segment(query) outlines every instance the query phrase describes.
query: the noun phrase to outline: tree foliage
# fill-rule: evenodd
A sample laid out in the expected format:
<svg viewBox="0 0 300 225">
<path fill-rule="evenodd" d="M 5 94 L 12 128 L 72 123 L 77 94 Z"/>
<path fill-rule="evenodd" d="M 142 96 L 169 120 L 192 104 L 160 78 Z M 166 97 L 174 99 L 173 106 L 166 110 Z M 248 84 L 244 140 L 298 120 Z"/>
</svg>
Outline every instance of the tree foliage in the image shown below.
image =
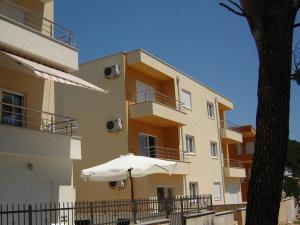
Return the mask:
<svg viewBox="0 0 300 225">
<path fill-rule="evenodd" d="M 298 142 L 295 140 L 290 140 L 288 146 L 287 159 L 286 163 L 286 167 L 290 168 L 291 169 L 293 173 L 293 177 L 295 177 L 300 178 L 300 142 Z"/>
</svg>

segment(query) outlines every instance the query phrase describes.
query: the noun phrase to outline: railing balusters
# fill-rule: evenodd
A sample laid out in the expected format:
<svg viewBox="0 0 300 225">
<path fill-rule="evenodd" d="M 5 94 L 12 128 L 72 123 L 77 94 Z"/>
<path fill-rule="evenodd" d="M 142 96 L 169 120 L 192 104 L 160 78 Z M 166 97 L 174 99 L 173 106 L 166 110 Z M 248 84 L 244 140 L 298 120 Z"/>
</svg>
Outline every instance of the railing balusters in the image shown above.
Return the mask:
<svg viewBox="0 0 300 225">
<path fill-rule="evenodd" d="M 130 220 L 132 222 L 136 219 L 142 222 L 165 218 L 171 219 L 171 224 L 175 224 L 181 220 L 183 215 L 187 213 L 193 213 L 211 209 L 212 203 L 211 195 L 201 195 L 197 196 L 183 196 L 165 199 L 151 198 L 144 198 L 136 199 L 134 206 L 131 200 L 115 200 L 103 201 L 87 202 L 63 203 L 62 204 L 58 203 L 40 204 L 28 205 L 27 209 L 23 203 L 23 211 L 18 203 L 17 208 L 13 204 L 10 209 L 7 203 L 5 211 L 0 204 L 0 225 L 11 225 L 16 223 L 20 225 L 20 215 L 22 212 L 24 221 L 23 225 L 38 225 L 59 224 L 66 225 L 77 224 L 84 225 L 88 223 L 92 225 L 95 224 L 101 225 L 112 224 L 127 224 L 126 220 Z M 6 215 L 6 220 L 3 224 L 3 215 Z M 133 208 L 135 212 L 133 214 Z"/>
<path fill-rule="evenodd" d="M 6 121 L 1 119 L 0 123 L 13 126 L 24 127 L 41 131 L 45 132 L 49 132 L 59 134 L 70 135 L 71 137 L 78 127 L 77 123 L 74 119 L 61 115 L 51 113 L 43 111 L 37 110 L 11 104 L 0 102 L 0 107 L 1 111 L 0 113 L 6 113 L 11 115 L 11 120 Z M 13 110 L 7 110 L 4 106 L 9 106 Z M 21 113 L 16 112 L 16 109 L 20 110 L 21 108 Z"/>
<path fill-rule="evenodd" d="M 2 0 L 0 0 L 0 4 L 4 6 L 5 4 L 6 11 L 5 10 L 1 10 L 1 14 L 2 14 L 10 18 L 10 16 L 11 15 L 4 12 L 9 11 L 13 11 L 18 14 L 19 13 L 26 16 L 26 20 L 22 21 L 18 20 L 17 21 L 29 27 L 55 39 L 64 43 L 75 47 L 73 39 L 74 33 L 63 27 L 33 12 L 18 4 L 14 3 L 10 1 Z"/>
</svg>

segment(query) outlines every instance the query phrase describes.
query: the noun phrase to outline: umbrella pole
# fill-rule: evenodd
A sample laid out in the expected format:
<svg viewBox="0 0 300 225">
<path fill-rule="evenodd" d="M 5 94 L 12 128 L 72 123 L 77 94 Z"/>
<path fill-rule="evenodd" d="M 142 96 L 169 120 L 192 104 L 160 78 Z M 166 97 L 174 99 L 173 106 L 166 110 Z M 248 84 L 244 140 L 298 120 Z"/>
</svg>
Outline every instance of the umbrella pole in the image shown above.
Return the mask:
<svg viewBox="0 0 300 225">
<path fill-rule="evenodd" d="M 134 224 L 137 224 L 136 212 L 137 214 L 136 207 L 134 193 L 133 185 L 132 176 L 131 172 L 133 168 L 129 168 L 131 169 L 128 169 L 130 181 L 131 189 L 131 200 L 132 204 L 133 208 L 132 206 L 133 218 Z"/>
</svg>

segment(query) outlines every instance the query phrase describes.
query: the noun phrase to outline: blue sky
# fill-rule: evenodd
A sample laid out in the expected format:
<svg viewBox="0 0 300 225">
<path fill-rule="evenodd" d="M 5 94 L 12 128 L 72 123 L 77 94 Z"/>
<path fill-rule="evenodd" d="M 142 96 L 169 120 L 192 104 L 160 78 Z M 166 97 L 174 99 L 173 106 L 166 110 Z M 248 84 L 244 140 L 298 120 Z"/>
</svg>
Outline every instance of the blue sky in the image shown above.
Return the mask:
<svg viewBox="0 0 300 225">
<path fill-rule="evenodd" d="M 257 94 L 258 65 L 257 54 L 254 43 L 245 19 L 234 15 L 218 5 L 218 1 L 212 0 L 124 0 L 64 0 L 55 2 L 55 16 L 56 22 L 74 31 L 77 44 L 80 50 L 80 63 L 113 53 L 142 48 L 218 91 L 233 101 L 235 105 L 235 109 L 228 113 L 228 120 L 237 124 L 251 124 L 255 126 L 255 121 L 257 102 Z M 300 106 L 300 87 L 293 82 L 292 86 L 291 99 L 290 138 L 300 140 L 300 124 L 299 120 Z M 295 33 L 295 40 L 300 40 L 300 27 Z"/>
</svg>

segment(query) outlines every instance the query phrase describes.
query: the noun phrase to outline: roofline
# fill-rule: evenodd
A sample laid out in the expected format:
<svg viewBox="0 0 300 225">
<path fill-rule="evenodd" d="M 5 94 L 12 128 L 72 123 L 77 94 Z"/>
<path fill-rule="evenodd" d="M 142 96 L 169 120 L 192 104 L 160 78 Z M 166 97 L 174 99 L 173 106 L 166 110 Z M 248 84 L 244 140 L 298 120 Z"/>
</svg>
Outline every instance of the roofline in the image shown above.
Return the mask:
<svg viewBox="0 0 300 225">
<path fill-rule="evenodd" d="M 100 60 L 111 57 L 119 55 L 126 55 L 127 53 L 123 51 L 121 51 L 116 53 L 115 53 L 99 57 L 96 58 L 85 62 L 79 64 L 79 65 L 83 65 L 87 64 Z"/>
<path fill-rule="evenodd" d="M 136 49 L 134 50 L 124 54 L 126 54 L 131 53 L 137 51 L 141 51 L 146 54 L 152 57 L 162 63 L 178 72 L 195 82 L 203 86 L 209 90 L 224 98 L 229 101 L 233 103 L 233 101 L 227 97 L 226 97 L 220 93 L 201 82 L 195 78 L 189 75 L 175 67 L 171 65 L 166 62 L 155 56 L 143 49 Z"/>
<path fill-rule="evenodd" d="M 141 48 L 139 48 L 128 52 L 122 51 L 108 55 L 97 58 L 83 63 L 80 63 L 80 65 L 83 65 L 91 63 L 96 61 L 114 56 L 121 55 L 121 54 L 125 55 L 138 51 L 140 51 L 146 54 L 162 63 L 167 66 L 171 68 L 181 74 L 185 76 L 195 82 L 201 85 L 211 91 L 229 101 L 232 103 L 234 102 L 229 98 L 224 96 L 224 95 L 217 91 L 213 89 L 208 86 L 190 75 L 189 75 L 175 67 L 171 65 L 157 57 L 152 54 Z"/>
</svg>

